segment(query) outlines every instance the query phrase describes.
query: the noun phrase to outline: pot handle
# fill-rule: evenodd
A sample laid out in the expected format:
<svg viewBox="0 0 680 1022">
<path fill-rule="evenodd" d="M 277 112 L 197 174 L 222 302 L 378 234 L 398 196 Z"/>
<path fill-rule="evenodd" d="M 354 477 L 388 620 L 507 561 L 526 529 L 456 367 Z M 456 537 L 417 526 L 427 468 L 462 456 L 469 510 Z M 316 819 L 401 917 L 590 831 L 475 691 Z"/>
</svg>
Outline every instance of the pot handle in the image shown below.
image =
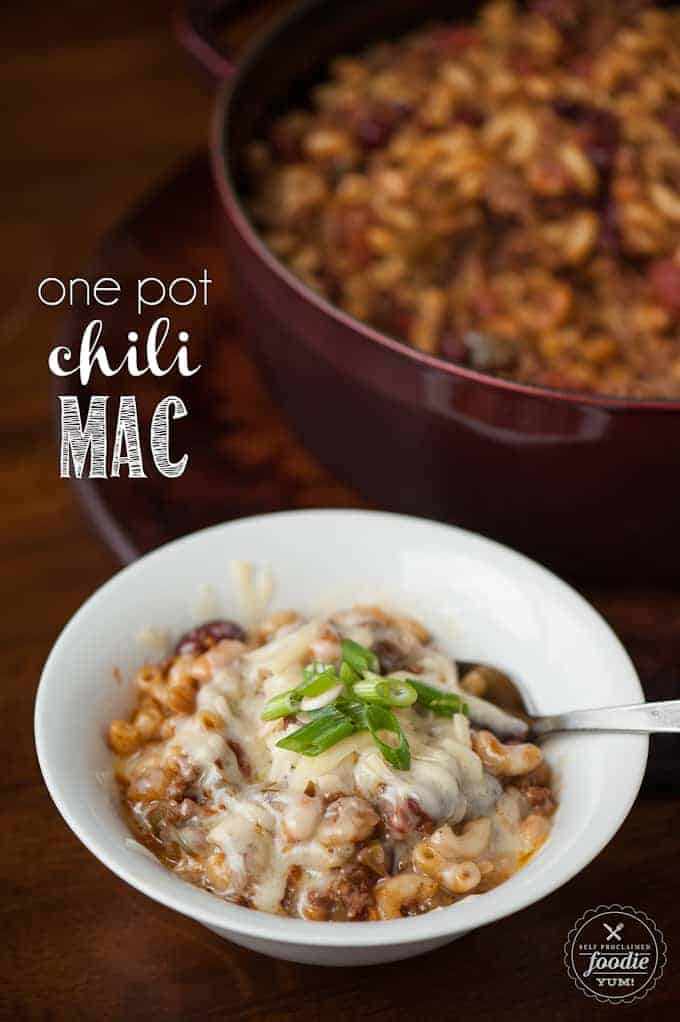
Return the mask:
<svg viewBox="0 0 680 1022">
<path fill-rule="evenodd" d="M 211 77 L 220 81 L 229 78 L 234 73 L 236 66 L 233 56 L 219 40 L 219 31 L 233 16 L 249 6 L 247 0 L 180 0 L 176 8 L 174 20 L 177 37 L 186 50 Z"/>
</svg>

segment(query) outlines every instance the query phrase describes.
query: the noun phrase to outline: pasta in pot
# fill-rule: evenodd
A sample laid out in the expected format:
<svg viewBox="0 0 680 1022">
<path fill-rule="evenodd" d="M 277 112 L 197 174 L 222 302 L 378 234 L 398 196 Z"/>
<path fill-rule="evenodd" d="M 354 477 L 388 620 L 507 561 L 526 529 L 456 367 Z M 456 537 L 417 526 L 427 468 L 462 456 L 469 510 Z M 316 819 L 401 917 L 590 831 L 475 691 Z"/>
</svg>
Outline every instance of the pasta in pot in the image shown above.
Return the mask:
<svg viewBox="0 0 680 1022">
<path fill-rule="evenodd" d="M 212 622 L 179 640 L 175 654 L 162 664 L 144 666 L 137 674 L 138 704 L 128 721 L 114 720 L 108 730 L 124 812 L 135 837 L 175 873 L 225 899 L 265 911 L 318 920 L 373 920 L 422 912 L 450 904 L 469 893 L 487 891 L 520 867 L 546 838 L 555 804 L 548 770 L 537 746 L 500 742 L 491 731 L 474 726 L 455 662 L 435 647 L 422 625 L 377 608 L 357 606 L 322 620 L 281 613 L 249 633 L 227 622 Z M 386 665 L 399 663 L 400 670 L 390 673 Z M 477 695 L 478 706 L 491 708 Z"/>
<path fill-rule="evenodd" d="M 643 0 L 532 0 L 527 4 L 493 0 L 483 5 L 474 24 L 436 24 L 332 62 L 330 76 L 310 93 L 308 107 L 286 113 L 245 154 L 250 183 L 246 200 L 255 223 L 273 252 L 311 288 L 356 317 L 428 354 L 481 371 L 530 383 L 628 397 L 680 398 L 680 10 L 652 7 Z"/>
</svg>

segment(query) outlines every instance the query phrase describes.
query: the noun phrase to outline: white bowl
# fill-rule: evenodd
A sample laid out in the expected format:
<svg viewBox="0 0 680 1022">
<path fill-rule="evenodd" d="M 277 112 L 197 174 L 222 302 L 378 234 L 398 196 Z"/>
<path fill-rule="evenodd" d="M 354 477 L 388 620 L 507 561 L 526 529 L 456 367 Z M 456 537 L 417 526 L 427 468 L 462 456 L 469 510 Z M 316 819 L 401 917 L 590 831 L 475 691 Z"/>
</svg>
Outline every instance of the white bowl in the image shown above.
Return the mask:
<svg viewBox="0 0 680 1022">
<path fill-rule="evenodd" d="M 211 528 L 164 546 L 120 572 L 89 599 L 64 629 L 45 664 L 36 702 L 35 733 L 40 766 L 52 798 L 75 835 L 115 874 L 157 901 L 200 922 L 227 939 L 278 958 L 329 965 L 356 965 L 390 961 L 417 955 L 528 906 L 560 887 L 588 864 L 614 835 L 633 804 L 644 772 L 648 748 L 647 737 L 626 735 L 559 736 L 548 740 L 544 749 L 557 774 L 561 798 L 550 839 L 528 865 L 497 889 L 422 916 L 387 922 L 321 923 L 274 916 L 227 903 L 179 879 L 133 846 L 111 789 L 101 779 L 112 763 L 103 735 L 110 719 L 132 708 L 131 674 L 149 655 L 134 641 L 143 625 L 167 630 L 176 637 L 194 622 L 201 587 L 214 586 L 223 616 L 241 617 L 238 596 L 230 581 L 229 564 L 237 558 L 271 569 L 276 585 L 272 607 L 311 610 L 373 599 L 387 601 L 421 617 L 451 653 L 463 660 L 483 660 L 509 671 L 523 686 L 536 712 L 644 701 L 640 684 L 626 652 L 604 621 L 575 591 L 536 563 L 491 541 L 458 529 L 405 516 L 357 511 L 303 511 L 252 517 Z"/>
</svg>

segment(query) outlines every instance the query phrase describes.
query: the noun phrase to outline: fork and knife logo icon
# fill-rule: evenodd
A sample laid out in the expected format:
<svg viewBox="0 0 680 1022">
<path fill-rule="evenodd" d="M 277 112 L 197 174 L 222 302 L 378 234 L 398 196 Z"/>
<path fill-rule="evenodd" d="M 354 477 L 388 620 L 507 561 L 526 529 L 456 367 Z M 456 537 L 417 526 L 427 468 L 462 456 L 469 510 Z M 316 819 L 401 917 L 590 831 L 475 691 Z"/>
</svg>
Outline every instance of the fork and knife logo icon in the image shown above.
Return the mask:
<svg viewBox="0 0 680 1022">
<path fill-rule="evenodd" d="M 667 947 L 662 933 L 650 917 L 634 907 L 614 904 L 589 909 L 577 920 L 564 945 L 564 960 L 568 973 L 579 991 L 601 1004 L 630 1004 L 647 996 L 662 977 L 667 961 Z"/>
</svg>

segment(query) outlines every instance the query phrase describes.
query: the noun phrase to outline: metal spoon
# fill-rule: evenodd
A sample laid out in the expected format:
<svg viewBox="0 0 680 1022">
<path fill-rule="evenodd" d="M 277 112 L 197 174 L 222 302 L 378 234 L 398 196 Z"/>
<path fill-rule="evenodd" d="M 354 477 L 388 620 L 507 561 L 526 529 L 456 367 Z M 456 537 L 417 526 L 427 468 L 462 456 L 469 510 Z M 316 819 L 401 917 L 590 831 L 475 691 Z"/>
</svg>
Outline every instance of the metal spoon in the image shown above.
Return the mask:
<svg viewBox="0 0 680 1022">
<path fill-rule="evenodd" d="M 469 706 L 471 720 L 477 724 L 491 728 L 500 737 L 534 740 L 554 733 L 569 732 L 680 733 L 680 700 L 676 700 L 570 711 L 554 715 L 534 716 L 527 712 L 524 698 L 518 687 L 502 672 L 492 668 L 490 683 L 484 699 L 465 693 L 465 699 Z M 460 664 L 462 672 L 474 665 Z"/>
<path fill-rule="evenodd" d="M 560 714 L 532 717 L 525 723 L 525 738 L 538 739 L 557 732 L 615 732 L 657 734 L 662 733 L 680 733 L 680 700 L 670 700 L 659 702 L 569 711 Z"/>
</svg>

